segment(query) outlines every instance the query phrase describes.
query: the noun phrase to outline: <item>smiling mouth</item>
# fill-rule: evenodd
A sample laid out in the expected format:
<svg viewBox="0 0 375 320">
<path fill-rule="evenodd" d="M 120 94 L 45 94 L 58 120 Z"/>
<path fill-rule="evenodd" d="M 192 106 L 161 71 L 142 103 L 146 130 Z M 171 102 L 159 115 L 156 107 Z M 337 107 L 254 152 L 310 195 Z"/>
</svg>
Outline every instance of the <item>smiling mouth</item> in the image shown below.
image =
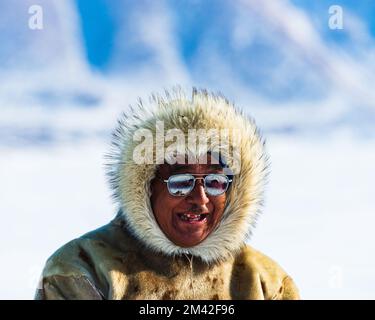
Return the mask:
<svg viewBox="0 0 375 320">
<path fill-rule="evenodd" d="M 208 214 L 206 213 L 202 214 L 186 213 L 181 213 L 183 214 L 178 214 L 179 219 L 185 222 L 192 223 L 202 222 L 207 220 Z"/>
</svg>

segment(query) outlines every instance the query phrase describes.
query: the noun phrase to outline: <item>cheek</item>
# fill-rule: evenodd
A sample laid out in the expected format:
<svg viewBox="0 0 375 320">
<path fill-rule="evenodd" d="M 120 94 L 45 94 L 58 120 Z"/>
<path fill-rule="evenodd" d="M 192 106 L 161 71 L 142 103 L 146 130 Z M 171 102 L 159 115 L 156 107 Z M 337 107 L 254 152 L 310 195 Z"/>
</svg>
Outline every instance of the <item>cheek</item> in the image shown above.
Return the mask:
<svg viewBox="0 0 375 320">
<path fill-rule="evenodd" d="M 223 212 L 225 207 L 226 201 L 226 197 L 225 195 L 221 195 L 223 196 L 216 197 L 211 200 L 215 208 L 216 213 L 219 215 L 221 215 Z"/>
<path fill-rule="evenodd" d="M 163 190 L 163 191 L 156 192 L 158 193 L 152 195 L 151 200 L 153 210 L 154 214 L 158 219 L 160 218 L 164 219 L 170 216 L 173 211 L 173 209 L 177 206 L 179 202 L 176 198 L 169 195 L 168 191 Z"/>
</svg>

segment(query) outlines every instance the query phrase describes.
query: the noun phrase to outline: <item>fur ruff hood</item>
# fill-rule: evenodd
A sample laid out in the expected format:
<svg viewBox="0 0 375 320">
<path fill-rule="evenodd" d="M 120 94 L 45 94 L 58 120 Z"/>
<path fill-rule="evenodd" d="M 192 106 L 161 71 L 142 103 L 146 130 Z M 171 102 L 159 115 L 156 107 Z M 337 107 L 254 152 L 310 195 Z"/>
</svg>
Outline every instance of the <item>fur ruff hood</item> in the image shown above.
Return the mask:
<svg viewBox="0 0 375 320">
<path fill-rule="evenodd" d="M 166 92 L 164 96 L 152 95 L 147 104 L 140 99 L 136 106 L 131 106 L 129 112 L 124 113 L 118 121 L 118 125 L 114 133 L 107 164 L 108 174 L 114 197 L 120 208 L 119 213 L 130 231 L 144 246 L 153 251 L 170 256 L 185 254 L 190 254 L 199 258 L 208 263 L 223 261 L 239 252 L 250 236 L 262 206 L 264 187 L 268 171 L 268 157 L 265 151 L 264 141 L 257 128 L 254 121 L 222 96 L 194 89 L 190 99 L 181 90 L 177 89 L 172 92 Z M 177 246 L 166 237 L 160 228 L 153 214 L 150 201 L 150 182 L 154 177 L 158 165 L 155 157 L 157 152 L 153 153 L 151 161 L 142 164 L 136 163 L 133 158 L 135 149 L 140 143 L 134 139 L 135 132 L 140 129 L 147 129 L 156 135 L 158 121 L 163 123 L 165 131 L 178 128 L 186 135 L 189 129 L 212 129 L 236 131 L 239 143 L 237 149 L 240 162 L 240 166 L 234 161 L 228 164 L 231 171 L 235 173 L 231 187 L 228 191 L 226 207 L 222 219 L 215 230 L 201 243 L 193 247 L 185 248 Z M 202 154 L 202 150 L 186 147 L 188 153 L 196 157 Z M 230 145 L 235 140 L 228 140 Z"/>
</svg>

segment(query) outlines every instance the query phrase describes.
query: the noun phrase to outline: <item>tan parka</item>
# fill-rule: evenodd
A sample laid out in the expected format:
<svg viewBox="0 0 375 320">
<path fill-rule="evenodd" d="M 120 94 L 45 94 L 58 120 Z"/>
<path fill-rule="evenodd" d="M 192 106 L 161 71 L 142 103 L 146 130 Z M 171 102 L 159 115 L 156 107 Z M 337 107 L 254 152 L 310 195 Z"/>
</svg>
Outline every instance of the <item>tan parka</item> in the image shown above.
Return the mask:
<svg viewBox="0 0 375 320">
<path fill-rule="evenodd" d="M 36 295 L 36 299 L 299 299 L 299 293 L 291 277 L 275 262 L 247 244 L 262 205 L 264 184 L 268 171 L 268 158 L 264 149 L 264 143 L 253 120 L 237 109 L 222 96 L 194 90 L 191 99 L 187 98 L 182 91 L 178 90 L 164 97 L 153 96 L 148 105 L 141 102 L 122 118 L 115 132 L 108 171 L 115 198 L 119 205 L 119 213 L 109 224 L 87 234 L 66 244 L 51 256 L 46 263 Z M 228 191 L 226 207 L 222 219 L 216 229 L 203 241 L 194 247 L 182 248 L 171 242 L 160 229 L 153 214 L 150 203 L 150 182 L 155 176 L 157 161 L 141 164 L 135 163 L 133 155 L 139 141 L 135 141 L 134 134 L 139 128 L 146 128 L 156 134 L 161 122 L 165 131 L 177 128 L 186 134 L 191 128 L 236 131 L 236 140 L 226 139 L 226 150 L 237 150 L 240 161 L 228 160 L 228 167 L 234 174 L 232 185 Z M 189 147 L 188 153 L 199 156 L 200 148 L 193 150 Z"/>
</svg>

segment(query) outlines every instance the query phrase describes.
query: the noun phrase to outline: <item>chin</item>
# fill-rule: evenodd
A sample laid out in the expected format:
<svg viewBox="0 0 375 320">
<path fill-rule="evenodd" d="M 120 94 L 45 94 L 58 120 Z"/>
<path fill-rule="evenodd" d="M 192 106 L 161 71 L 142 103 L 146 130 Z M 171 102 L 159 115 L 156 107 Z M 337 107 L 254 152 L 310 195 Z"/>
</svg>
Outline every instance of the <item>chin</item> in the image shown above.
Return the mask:
<svg viewBox="0 0 375 320">
<path fill-rule="evenodd" d="M 202 242 L 207 238 L 206 234 L 205 236 L 201 237 L 200 236 L 198 240 L 198 238 L 193 240 L 194 239 L 188 239 L 191 241 L 184 241 L 183 239 L 179 239 L 181 240 L 179 241 L 174 242 L 181 247 L 187 248 L 188 247 L 193 247 L 198 245 Z"/>
</svg>

